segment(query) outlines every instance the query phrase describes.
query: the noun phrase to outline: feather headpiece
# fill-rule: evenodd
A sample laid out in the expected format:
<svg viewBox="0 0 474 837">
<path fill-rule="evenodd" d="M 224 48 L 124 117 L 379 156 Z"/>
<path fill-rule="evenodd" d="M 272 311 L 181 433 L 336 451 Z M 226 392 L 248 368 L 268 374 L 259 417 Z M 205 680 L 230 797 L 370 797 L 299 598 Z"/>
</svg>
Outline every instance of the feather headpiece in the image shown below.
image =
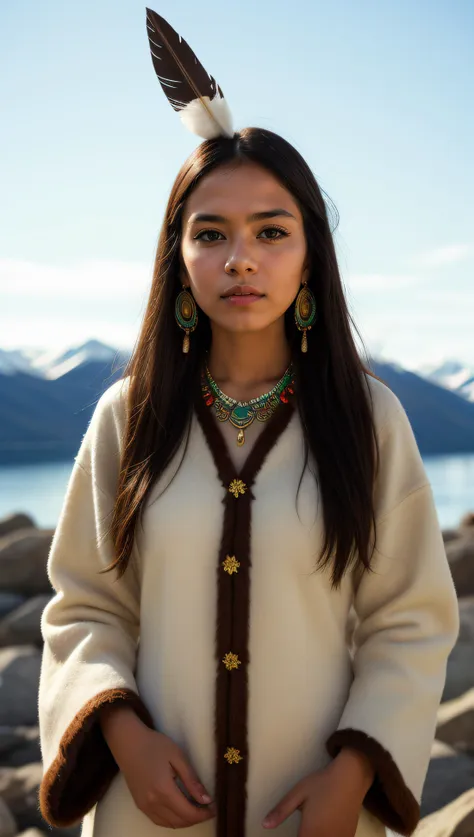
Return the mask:
<svg viewBox="0 0 474 837">
<path fill-rule="evenodd" d="M 179 112 L 181 120 L 187 129 L 205 139 L 210 139 L 221 135 L 232 137 L 234 133 L 231 114 L 226 100 L 221 89 L 213 77 L 208 74 L 187 43 L 164 19 L 151 9 L 146 8 L 147 30 L 153 65 L 163 90 L 174 110 Z"/>
</svg>

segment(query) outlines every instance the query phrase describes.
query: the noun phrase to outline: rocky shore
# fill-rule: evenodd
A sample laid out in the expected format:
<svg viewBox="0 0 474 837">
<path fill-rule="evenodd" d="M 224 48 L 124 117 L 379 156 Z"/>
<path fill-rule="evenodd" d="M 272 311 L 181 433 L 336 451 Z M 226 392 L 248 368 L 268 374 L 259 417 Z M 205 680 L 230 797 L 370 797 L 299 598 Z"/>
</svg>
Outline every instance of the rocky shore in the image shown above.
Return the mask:
<svg viewBox="0 0 474 837">
<path fill-rule="evenodd" d="M 52 595 L 46 572 L 46 562 L 54 530 L 38 529 L 31 518 L 22 513 L 0 520 L 0 837 L 40 837 L 49 833 L 72 837 L 80 834 L 80 827 L 51 830 L 39 813 L 37 797 L 42 771 L 37 722 L 37 696 L 42 650 L 40 623 L 42 611 Z M 446 682 L 438 717 L 437 731 L 422 800 L 422 818 L 415 837 L 474 837 L 474 513 L 464 516 L 457 529 L 443 531 L 447 554 L 459 600 L 461 627 L 457 643 L 449 659 Z"/>
</svg>

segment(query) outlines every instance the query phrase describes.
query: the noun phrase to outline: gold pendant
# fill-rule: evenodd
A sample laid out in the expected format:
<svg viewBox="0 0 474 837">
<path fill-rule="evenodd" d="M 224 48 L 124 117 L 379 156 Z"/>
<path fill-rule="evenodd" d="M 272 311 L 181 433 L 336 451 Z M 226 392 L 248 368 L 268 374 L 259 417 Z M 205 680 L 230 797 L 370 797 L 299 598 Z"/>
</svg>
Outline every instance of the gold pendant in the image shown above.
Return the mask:
<svg viewBox="0 0 474 837">
<path fill-rule="evenodd" d="M 237 445 L 239 446 L 243 446 L 245 442 L 245 438 L 244 431 L 243 429 L 240 429 L 237 436 Z"/>
</svg>

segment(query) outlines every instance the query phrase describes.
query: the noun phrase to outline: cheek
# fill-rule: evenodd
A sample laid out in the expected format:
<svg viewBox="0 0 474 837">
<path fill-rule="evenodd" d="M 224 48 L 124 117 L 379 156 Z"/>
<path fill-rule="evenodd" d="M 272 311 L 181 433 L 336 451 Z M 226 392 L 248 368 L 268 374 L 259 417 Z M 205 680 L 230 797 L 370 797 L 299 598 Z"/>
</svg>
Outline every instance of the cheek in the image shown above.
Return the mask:
<svg viewBox="0 0 474 837">
<path fill-rule="evenodd" d="M 269 275 L 272 277 L 271 286 L 280 299 L 287 300 L 293 299 L 300 287 L 305 257 L 305 248 L 295 243 L 294 246 L 282 248 L 267 248 L 271 251 L 268 255 L 268 261 L 267 266 Z"/>
<path fill-rule="evenodd" d="M 190 278 L 196 288 L 205 290 L 206 287 L 211 287 L 216 280 L 221 262 L 217 253 L 217 249 L 205 248 L 200 249 L 191 246 L 187 247 L 184 244 L 182 254 L 183 260 Z"/>
</svg>

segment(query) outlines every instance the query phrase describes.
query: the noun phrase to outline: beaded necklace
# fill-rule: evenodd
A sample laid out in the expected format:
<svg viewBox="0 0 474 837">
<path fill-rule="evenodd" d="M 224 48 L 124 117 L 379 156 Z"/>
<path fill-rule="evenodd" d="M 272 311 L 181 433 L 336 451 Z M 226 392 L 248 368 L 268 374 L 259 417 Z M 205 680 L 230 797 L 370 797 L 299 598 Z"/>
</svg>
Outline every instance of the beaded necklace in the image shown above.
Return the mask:
<svg viewBox="0 0 474 837">
<path fill-rule="evenodd" d="M 245 441 L 244 429 L 252 424 L 255 419 L 262 422 L 267 421 L 273 414 L 281 402 L 287 403 L 290 395 L 294 394 L 295 386 L 293 365 L 291 361 L 284 374 L 274 387 L 268 392 L 247 401 L 239 401 L 230 397 L 223 392 L 213 378 L 205 362 L 201 374 L 201 389 L 206 405 L 214 408 L 217 419 L 222 422 L 229 421 L 238 431 L 236 442 L 238 446 L 244 445 Z"/>
</svg>

